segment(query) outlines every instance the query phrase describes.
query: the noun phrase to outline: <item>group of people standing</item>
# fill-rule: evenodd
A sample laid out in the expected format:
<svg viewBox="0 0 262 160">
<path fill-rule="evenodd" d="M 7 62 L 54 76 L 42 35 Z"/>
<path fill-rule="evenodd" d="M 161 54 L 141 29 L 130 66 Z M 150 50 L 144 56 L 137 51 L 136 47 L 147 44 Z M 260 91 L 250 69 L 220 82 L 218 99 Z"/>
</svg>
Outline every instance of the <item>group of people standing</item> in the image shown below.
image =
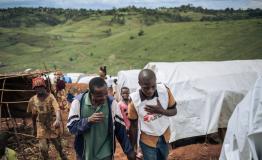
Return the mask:
<svg viewBox="0 0 262 160">
<path fill-rule="evenodd" d="M 176 102 L 170 90 L 163 84 L 156 84 L 156 77 L 153 71 L 148 69 L 144 69 L 139 73 L 138 80 L 140 87 L 136 92 L 130 94 L 128 88 L 126 87 L 121 88 L 121 93 L 122 101 L 116 102 L 112 96 L 108 94 L 108 87 L 106 82 L 103 77 L 97 77 L 92 79 L 89 83 L 89 91 L 77 96 L 72 103 L 69 114 L 67 126 L 70 132 L 75 135 L 75 147 L 77 155 L 77 159 L 84 160 L 111 160 L 114 158 L 115 144 L 115 137 L 116 137 L 128 159 L 133 160 L 140 158 L 139 151 L 141 149 L 144 160 L 162 160 L 167 159 L 169 149 L 168 144 L 170 136 L 169 121 L 168 117 L 176 115 Z"/>
<path fill-rule="evenodd" d="M 121 87 L 121 100 L 117 102 L 109 92 L 112 86 L 108 86 L 105 80 L 106 74 L 106 67 L 100 67 L 100 77 L 96 77 L 90 80 L 89 85 L 89 90 L 74 97 L 74 99 L 71 104 L 67 122 L 67 127 L 70 133 L 76 136 L 74 146 L 78 160 L 113 160 L 116 146 L 116 138 L 121 146 L 123 151 L 129 160 L 141 159 L 148 160 L 163 160 L 167 159 L 169 149 L 168 144 L 170 136 L 169 121 L 168 117 L 176 115 L 176 102 L 171 92 L 168 87 L 161 83 L 156 83 L 156 77 L 154 72 L 148 69 L 144 69 L 139 73 L 138 80 L 140 87 L 136 92 L 130 93 L 129 88 L 125 87 Z M 67 108 L 63 103 L 63 92 L 64 84 L 58 76 L 55 95 L 50 92 L 43 78 L 38 77 L 32 80 L 32 87 L 37 93 L 29 100 L 28 109 L 36 120 L 36 136 L 39 140 L 39 144 L 41 153 L 41 158 L 45 160 L 49 159 L 48 152 L 48 146 L 49 142 L 53 143 L 62 160 L 67 160 L 66 155 L 62 148 L 60 134 L 62 122 L 61 111 Z"/>
</svg>

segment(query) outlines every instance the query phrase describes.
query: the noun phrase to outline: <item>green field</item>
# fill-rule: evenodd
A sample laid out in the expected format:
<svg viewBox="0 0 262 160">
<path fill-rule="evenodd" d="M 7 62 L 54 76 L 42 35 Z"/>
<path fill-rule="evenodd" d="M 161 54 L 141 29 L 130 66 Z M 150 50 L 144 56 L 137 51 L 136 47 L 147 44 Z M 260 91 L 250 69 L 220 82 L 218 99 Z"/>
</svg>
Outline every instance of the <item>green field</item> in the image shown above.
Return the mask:
<svg viewBox="0 0 262 160">
<path fill-rule="evenodd" d="M 258 59 L 262 59 L 262 19 L 231 20 L 210 22 L 206 21 L 202 22 L 198 21 L 172 23 L 160 21 L 151 25 L 145 25 L 140 22 L 139 15 L 134 14 L 126 17 L 124 25 L 118 24 L 108 24 L 112 16 L 94 16 L 78 21 L 68 21 L 65 23 L 53 26 L 44 25 L 40 23 L 36 26 L 28 27 L 23 26 L 14 28 L 0 28 L 0 73 L 22 71 L 28 68 L 39 69 L 44 69 L 44 64 L 50 69 L 56 67 L 66 72 L 77 72 L 96 73 L 100 65 L 106 65 L 110 74 L 115 74 L 120 70 L 142 68 L 150 61 L 191 61 L 214 60 Z M 139 37 L 138 32 L 143 29 L 144 34 Z M 198 16 L 192 13 L 194 18 Z"/>
</svg>

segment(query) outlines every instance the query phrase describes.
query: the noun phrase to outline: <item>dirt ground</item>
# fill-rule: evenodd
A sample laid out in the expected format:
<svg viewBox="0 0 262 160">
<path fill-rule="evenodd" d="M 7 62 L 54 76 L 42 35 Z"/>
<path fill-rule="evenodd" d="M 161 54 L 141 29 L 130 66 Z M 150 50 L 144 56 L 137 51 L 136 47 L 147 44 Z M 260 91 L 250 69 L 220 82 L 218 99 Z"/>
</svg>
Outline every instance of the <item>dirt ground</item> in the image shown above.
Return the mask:
<svg viewBox="0 0 262 160">
<path fill-rule="evenodd" d="M 221 145 L 219 144 L 191 144 L 193 145 L 189 145 L 182 147 L 177 148 L 171 151 L 168 158 L 170 160 L 218 160 L 221 150 Z"/>
<path fill-rule="evenodd" d="M 189 145 L 181 147 L 171 150 L 169 155 L 168 160 L 218 160 L 221 149 L 221 145 L 217 144 L 218 145 L 204 144 L 192 144 L 194 145 Z M 39 149 L 38 142 L 36 138 L 20 135 L 17 136 L 19 144 L 19 146 L 15 137 L 10 138 L 8 146 L 16 151 L 18 155 L 18 159 L 34 160 L 38 160 L 40 155 Z M 73 145 L 74 143 L 74 138 L 65 128 L 65 132 L 62 138 L 61 142 L 63 146 L 64 151 L 66 154 L 69 160 L 76 160 L 75 156 L 76 157 Z M 120 146 L 118 142 L 117 145 L 115 155 L 115 160 L 127 160 L 127 159 Z M 50 142 L 49 154 L 51 160 L 59 160 L 60 158 L 53 145 Z M 30 125 L 30 120 L 27 121 L 28 126 L 25 126 L 23 131 L 19 132 L 24 134 L 31 135 L 32 133 L 32 129 Z M 21 118 L 20 120 L 16 120 L 19 127 L 23 124 Z M 66 125 L 66 119 L 67 115 L 63 115 L 64 119 L 64 125 Z M 5 127 L 6 126 L 5 122 L 2 122 L 2 126 Z"/>
</svg>

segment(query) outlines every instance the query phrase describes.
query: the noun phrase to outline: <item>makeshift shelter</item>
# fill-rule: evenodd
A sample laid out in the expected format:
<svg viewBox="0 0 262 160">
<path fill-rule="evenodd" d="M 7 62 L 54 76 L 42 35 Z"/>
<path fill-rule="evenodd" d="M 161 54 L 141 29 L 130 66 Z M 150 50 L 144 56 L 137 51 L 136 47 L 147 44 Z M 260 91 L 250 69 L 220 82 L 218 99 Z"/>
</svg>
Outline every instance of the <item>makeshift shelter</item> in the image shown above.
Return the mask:
<svg viewBox="0 0 262 160">
<path fill-rule="evenodd" d="M 80 78 L 77 82 L 78 83 L 89 84 L 89 82 L 92 78 L 100 76 L 95 74 L 93 75 L 86 75 Z"/>
<path fill-rule="evenodd" d="M 220 160 L 252 160 L 250 159 L 257 160 L 262 159 L 262 76 L 256 82 L 254 86 L 248 93 L 242 101 L 238 104 L 231 117 L 228 124 L 227 131 L 220 156 Z"/>
<path fill-rule="evenodd" d="M 65 83 L 72 83 L 72 81 L 71 77 L 67 76 L 63 76 L 63 81 L 64 79 Z"/>
<path fill-rule="evenodd" d="M 35 92 L 32 88 L 32 78 L 43 75 L 48 72 L 46 71 L 36 71 L 38 72 L 26 73 L 21 73 L 0 75 L 0 87 L 1 87 L 0 91 L 1 95 L 0 100 L 0 116 L 1 122 L 3 117 L 14 118 L 24 118 L 29 115 L 26 112 L 27 107 L 29 99 L 35 94 Z"/>
<path fill-rule="evenodd" d="M 80 79 L 85 76 L 87 76 L 83 73 L 68 73 L 64 74 L 64 75 L 71 78 L 72 82 L 73 83 L 77 83 L 79 80 Z"/>
<path fill-rule="evenodd" d="M 35 137 L 31 135 L 18 132 L 19 128 L 16 118 L 26 118 L 31 115 L 26 113 L 29 99 L 36 93 L 32 88 L 32 79 L 39 76 L 43 76 L 47 81 L 47 87 L 50 88 L 51 84 L 50 80 L 46 74 L 50 71 L 33 71 L 35 72 L 25 73 L 4 74 L 0 74 L 0 111 L 0 136 L 4 136 L 4 133 L 12 133 L 17 144 L 17 148 L 21 148 L 21 143 L 23 143 L 23 139 L 18 138 L 18 135 L 29 137 Z M 26 156 L 23 151 L 22 154 L 23 159 L 26 159 Z M 3 126 L 3 122 L 5 122 L 6 126 Z"/>
<path fill-rule="evenodd" d="M 218 128 L 226 128 L 229 119 L 237 104 L 241 101 L 248 91 L 254 84 L 258 76 L 262 74 L 262 60 L 241 60 L 237 61 L 204 62 L 172 62 L 174 63 L 156 62 L 149 63 L 144 67 L 154 70 L 157 76 L 157 80 L 166 84 L 171 90 L 177 102 L 177 115 L 170 118 L 171 126 L 171 137 L 170 142 L 172 142 L 180 139 L 204 135 L 217 132 Z"/>
</svg>

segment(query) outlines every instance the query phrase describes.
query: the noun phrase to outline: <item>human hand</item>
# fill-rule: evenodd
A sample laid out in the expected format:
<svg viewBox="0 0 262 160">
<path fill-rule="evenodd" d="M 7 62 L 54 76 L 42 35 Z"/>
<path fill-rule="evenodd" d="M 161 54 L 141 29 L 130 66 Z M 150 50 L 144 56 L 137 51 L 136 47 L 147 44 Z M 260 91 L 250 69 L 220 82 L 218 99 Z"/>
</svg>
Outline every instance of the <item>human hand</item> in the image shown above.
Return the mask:
<svg viewBox="0 0 262 160">
<path fill-rule="evenodd" d="M 88 122 L 93 123 L 97 123 L 102 122 L 104 118 L 104 114 L 101 112 L 95 112 L 97 113 L 93 113 L 89 118 L 88 116 Z"/>
<path fill-rule="evenodd" d="M 157 105 L 147 105 L 146 104 L 145 111 L 151 114 L 163 114 L 165 110 L 163 108 L 158 99 L 157 100 Z"/>
</svg>

